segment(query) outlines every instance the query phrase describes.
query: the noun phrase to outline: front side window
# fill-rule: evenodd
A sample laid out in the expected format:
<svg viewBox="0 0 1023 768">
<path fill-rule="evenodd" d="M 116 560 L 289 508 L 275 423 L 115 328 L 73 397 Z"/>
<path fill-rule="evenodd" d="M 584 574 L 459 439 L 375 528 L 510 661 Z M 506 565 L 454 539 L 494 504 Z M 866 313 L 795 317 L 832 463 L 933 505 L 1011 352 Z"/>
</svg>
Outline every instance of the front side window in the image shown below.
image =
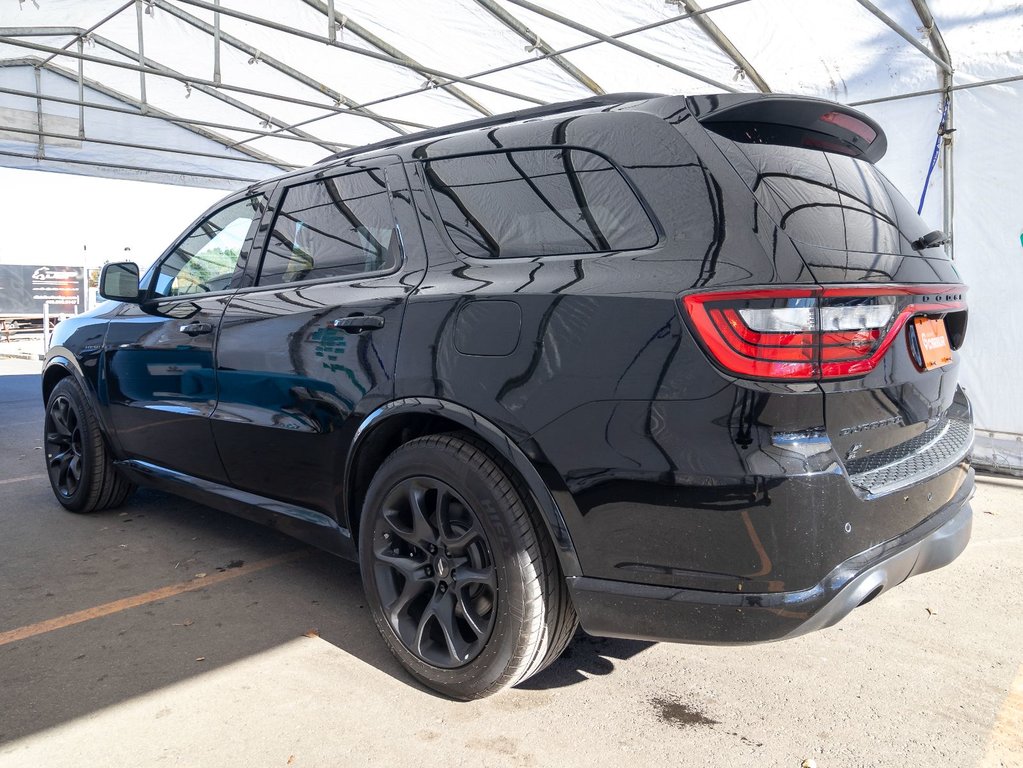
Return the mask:
<svg viewBox="0 0 1023 768">
<path fill-rule="evenodd" d="M 160 265 L 151 286 L 153 297 L 168 297 L 220 291 L 228 288 L 240 259 L 251 228 L 259 220 L 265 207 L 266 196 L 261 194 L 234 203 L 216 212 L 197 226 Z"/>
<path fill-rule="evenodd" d="M 590 151 L 571 148 L 509 150 L 426 161 L 425 170 L 440 211 L 442 223 L 455 246 L 466 255 L 484 258 L 505 258 L 587 253 L 648 248 L 657 243 L 657 234 L 642 204 L 618 169 L 606 159 Z"/>
<path fill-rule="evenodd" d="M 286 190 L 269 237 L 259 279 L 260 286 L 376 272 L 394 267 L 400 256 L 400 242 L 391 207 L 388 189 L 382 171 L 361 171 L 297 185 Z"/>
</svg>

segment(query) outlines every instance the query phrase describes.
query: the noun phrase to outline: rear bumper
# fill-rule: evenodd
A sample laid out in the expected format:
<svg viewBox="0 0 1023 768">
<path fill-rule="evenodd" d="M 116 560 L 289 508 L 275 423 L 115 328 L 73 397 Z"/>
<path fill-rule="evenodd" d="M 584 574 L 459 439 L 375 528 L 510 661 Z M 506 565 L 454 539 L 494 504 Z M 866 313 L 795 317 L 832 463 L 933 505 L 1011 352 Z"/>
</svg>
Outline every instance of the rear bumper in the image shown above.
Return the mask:
<svg viewBox="0 0 1023 768">
<path fill-rule="evenodd" d="M 953 561 L 965 548 L 972 530 L 972 512 L 969 502 L 974 487 L 972 470 L 954 498 L 914 529 L 855 556 L 834 568 L 828 576 L 810 589 L 790 592 L 762 593 L 728 593 L 676 588 L 585 577 L 567 579 L 583 629 L 592 635 L 709 644 L 743 644 L 785 639 L 834 625 L 855 608 L 914 575 L 937 569 Z"/>
</svg>

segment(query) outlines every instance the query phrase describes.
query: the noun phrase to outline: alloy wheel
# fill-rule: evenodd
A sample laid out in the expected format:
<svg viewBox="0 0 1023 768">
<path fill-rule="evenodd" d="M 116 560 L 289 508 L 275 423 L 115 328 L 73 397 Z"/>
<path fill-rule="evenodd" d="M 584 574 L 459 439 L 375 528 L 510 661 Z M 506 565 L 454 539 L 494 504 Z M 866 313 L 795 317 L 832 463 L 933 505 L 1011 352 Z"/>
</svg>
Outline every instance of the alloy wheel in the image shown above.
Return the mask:
<svg viewBox="0 0 1023 768">
<path fill-rule="evenodd" d="M 52 484 L 59 494 L 66 498 L 73 496 L 81 486 L 83 465 L 82 446 L 82 434 L 79 416 L 75 407 L 67 396 L 59 396 L 52 401 L 47 412 L 45 422 L 45 447 L 48 473 Z"/>
<path fill-rule="evenodd" d="M 423 661 L 438 668 L 452 669 L 472 662 L 485 647 L 493 629 L 498 595 L 497 573 L 488 539 L 475 513 L 452 487 L 434 478 L 421 476 L 404 479 L 389 490 L 373 530 L 372 553 L 376 587 L 385 619 L 406 649 Z"/>
</svg>

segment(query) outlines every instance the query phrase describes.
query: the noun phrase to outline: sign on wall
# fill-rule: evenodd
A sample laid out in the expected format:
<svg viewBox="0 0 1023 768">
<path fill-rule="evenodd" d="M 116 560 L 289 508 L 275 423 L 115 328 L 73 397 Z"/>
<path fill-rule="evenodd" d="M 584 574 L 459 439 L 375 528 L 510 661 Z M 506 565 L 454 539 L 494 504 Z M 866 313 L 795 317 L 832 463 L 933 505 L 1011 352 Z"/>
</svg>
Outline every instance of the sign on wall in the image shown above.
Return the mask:
<svg viewBox="0 0 1023 768">
<path fill-rule="evenodd" d="M 84 309 L 84 289 L 82 277 L 82 267 L 22 265 L 0 265 L 0 314 L 20 314 L 43 315 L 44 305 L 48 304 L 50 313 L 61 314 L 77 313 Z"/>
</svg>

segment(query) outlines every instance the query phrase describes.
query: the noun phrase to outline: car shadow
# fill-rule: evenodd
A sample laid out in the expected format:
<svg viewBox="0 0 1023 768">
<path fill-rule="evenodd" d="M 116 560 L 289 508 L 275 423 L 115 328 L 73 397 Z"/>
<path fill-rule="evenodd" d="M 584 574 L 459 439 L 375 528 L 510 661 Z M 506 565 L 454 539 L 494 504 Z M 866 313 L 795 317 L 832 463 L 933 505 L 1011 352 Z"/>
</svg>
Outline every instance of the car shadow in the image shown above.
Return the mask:
<svg viewBox="0 0 1023 768">
<path fill-rule="evenodd" d="M 248 658 L 311 634 L 412 688 L 437 696 L 410 677 L 392 656 L 378 632 L 365 601 L 357 565 L 301 544 L 278 531 L 160 492 L 140 489 L 120 508 L 90 515 L 67 514 L 54 499 L 45 472 L 39 438 L 43 416 L 39 374 L 5 376 L 0 394 L 0 478 L 7 479 L 0 492 L 0 664 L 0 745 L 14 741 Z M 613 671 L 615 662 L 631 657 L 650 644 L 593 638 L 580 631 L 560 659 L 521 687 L 528 690 L 561 688 Z M 217 583 L 181 590 L 200 575 L 217 576 Z M 96 611 L 114 603 L 118 610 Z"/>
<path fill-rule="evenodd" d="M 318 637 L 407 685 L 420 688 L 389 653 L 365 603 L 357 566 L 256 524 L 155 491 L 140 491 L 122 508 L 87 516 L 70 515 L 56 506 L 45 477 L 17 484 L 17 506 L 23 514 L 21 535 L 3 545 L 4 562 L 0 570 L 0 674 L 4 700 L 0 712 L 0 744 L 4 744 L 261 653 L 307 635 Z M 197 589 L 164 596 L 154 590 L 187 583 L 199 575 L 225 574 L 222 581 Z M 82 619 L 80 612 L 141 596 L 157 597 L 136 606 Z M 60 626 L 20 639 L 7 633 L 53 620 Z M 1 525 L 10 506 L 5 504 L 0 514 Z"/>
<path fill-rule="evenodd" d="M 627 661 L 655 643 L 644 641 L 597 637 L 588 634 L 580 628 L 560 657 L 544 670 L 515 687 L 524 690 L 546 690 L 562 688 L 584 682 L 591 678 L 610 674 L 615 670 L 616 662 Z"/>
<path fill-rule="evenodd" d="M 201 575 L 227 574 L 217 583 L 148 600 L 138 605 L 69 623 L 20 639 L 0 642 L 0 678 L 3 682 L 4 705 L 0 714 L 0 744 L 8 743 L 281 646 L 309 633 L 419 692 L 439 696 L 414 680 L 391 655 L 376 628 L 364 597 L 357 565 L 304 545 L 274 530 L 158 491 L 140 490 L 121 508 L 91 515 L 69 515 L 55 503 L 45 477 L 37 476 L 7 489 L 20 513 L 20 529 L 4 546 L 0 572 L 0 634 L 69 616 L 187 582 Z M 616 662 L 633 657 L 652 643 L 591 637 L 580 630 L 559 660 L 519 687 L 525 690 L 557 689 L 613 672 Z M 0 525 L 5 524 L 11 504 L 0 510 Z"/>
</svg>

